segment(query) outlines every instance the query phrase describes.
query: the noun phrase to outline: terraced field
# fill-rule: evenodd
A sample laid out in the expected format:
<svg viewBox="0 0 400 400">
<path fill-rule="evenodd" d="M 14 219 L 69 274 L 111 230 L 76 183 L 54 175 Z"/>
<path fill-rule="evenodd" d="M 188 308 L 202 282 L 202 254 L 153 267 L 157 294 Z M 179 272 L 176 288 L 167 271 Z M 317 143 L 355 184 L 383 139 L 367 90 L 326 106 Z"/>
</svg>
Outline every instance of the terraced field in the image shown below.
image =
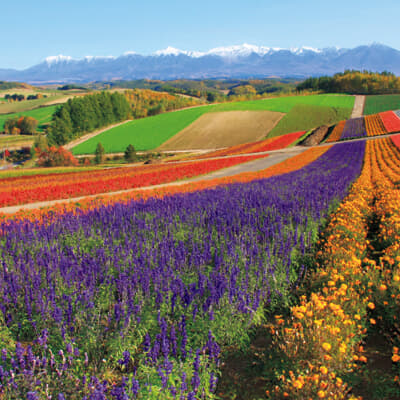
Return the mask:
<svg viewBox="0 0 400 400">
<path fill-rule="evenodd" d="M 114 128 L 100 134 L 77 146 L 73 150 L 73 154 L 92 154 L 100 141 L 103 145 L 107 153 L 123 152 L 129 144 L 133 144 L 137 150 L 148 150 L 155 149 L 206 113 L 229 111 L 271 111 L 283 113 L 287 113 L 299 104 L 311 107 L 317 105 L 325 110 L 317 109 L 323 114 L 322 118 L 305 119 L 304 127 L 317 122 L 317 124 L 310 127 L 316 127 L 320 122 L 327 123 L 331 121 L 339 121 L 337 114 L 343 112 L 346 118 L 350 115 L 354 102 L 354 96 L 324 95 L 315 95 L 311 96 L 298 96 L 274 98 L 262 100 L 231 103 L 226 103 L 200 107 L 169 113 L 134 121 L 119 127 Z M 292 132 L 300 129 L 288 129 L 303 117 L 294 112 L 294 116 L 290 117 L 290 123 L 286 123 L 279 134 Z M 247 130 L 249 137 L 245 142 L 249 142 L 254 135 L 251 131 Z M 330 108 L 341 110 L 339 113 Z M 305 130 L 309 128 L 300 128 Z"/>
<path fill-rule="evenodd" d="M 203 149 L 210 149 L 236 145 L 259 140 L 265 137 L 267 133 L 277 124 L 284 114 L 270 111 L 230 111 L 228 112 L 211 112 L 203 115 L 187 127 L 161 145 L 158 149 L 163 151 L 170 150 Z"/>
</svg>

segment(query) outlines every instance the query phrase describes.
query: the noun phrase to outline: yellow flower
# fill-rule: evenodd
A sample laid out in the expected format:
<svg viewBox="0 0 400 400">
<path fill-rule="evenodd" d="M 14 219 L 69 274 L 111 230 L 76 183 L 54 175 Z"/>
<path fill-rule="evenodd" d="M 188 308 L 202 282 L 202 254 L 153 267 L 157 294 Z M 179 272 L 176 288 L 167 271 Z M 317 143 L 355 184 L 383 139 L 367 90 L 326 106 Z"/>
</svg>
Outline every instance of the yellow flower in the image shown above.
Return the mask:
<svg viewBox="0 0 400 400">
<path fill-rule="evenodd" d="M 322 390 L 319 390 L 317 394 L 319 398 L 325 398 L 326 396 L 326 392 Z"/>
<path fill-rule="evenodd" d="M 328 369 L 324 366 L 321 366 L 320 368 L 320 372 L 323 374 L 327 374 L 328 373 Z"/>
<path fill-rule="evenodd" d="M 371 309 L 371 310 L 375 309 L 375 304 L 371 302 L 369 302 L 367 306 L 369 306 L 367 307 Z"/>
<path fill-rule="evenodd" d="M 392 361 L 395 363 L 399 361 L 400 361 L 400 356 L 398 354 L 394 354 L 392 357 Z"/>
<path fill-rule="evenodd" d="M 331 344 L 330 344 L 326 342 L 325 341 L 322 345 L 323 349 L 326 351 L 330 351 L 332 347 Z"/>
</svg>

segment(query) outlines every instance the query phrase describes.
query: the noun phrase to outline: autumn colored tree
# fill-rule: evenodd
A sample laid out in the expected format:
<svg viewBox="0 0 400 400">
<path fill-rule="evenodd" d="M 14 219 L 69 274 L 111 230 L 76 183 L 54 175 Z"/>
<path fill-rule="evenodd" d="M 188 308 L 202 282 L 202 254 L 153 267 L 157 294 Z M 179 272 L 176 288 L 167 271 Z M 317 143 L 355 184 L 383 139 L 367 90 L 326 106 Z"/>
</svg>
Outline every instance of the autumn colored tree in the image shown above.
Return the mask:
<svg viewBox="0 0 400 400">
<path fill-rule="evenodd" d="M 43 150 L 37 149 L 38 161 L 38 165 L 43 167 L 66 166 L 77 166 L 79 163 L 77 159 L 72 155 L 72 153 L 65 149 L 61 146 L 57 148 L 56 146 L 51 146 L 49 149 Z"/>
</svg>

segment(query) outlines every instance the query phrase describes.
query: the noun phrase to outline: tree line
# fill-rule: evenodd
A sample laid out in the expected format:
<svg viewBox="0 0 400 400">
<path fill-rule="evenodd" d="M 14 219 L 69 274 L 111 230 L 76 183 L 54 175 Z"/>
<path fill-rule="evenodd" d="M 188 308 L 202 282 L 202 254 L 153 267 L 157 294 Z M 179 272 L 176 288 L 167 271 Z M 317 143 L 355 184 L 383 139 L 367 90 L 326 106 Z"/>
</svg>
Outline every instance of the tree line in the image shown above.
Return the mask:
<svg viewBox="0 0 400 400">
<path fill-rule="evenodd" d="M 14 94 L 6 94 L 3 98 L 9 102 L 14 102 L 18 101 L 18 102 L 26 100 L 34 100 L 43 98 L 47 98 L 47 95 L 40 94 L 42 93 L 28 95 L 27 98 L 25 95 L 16 93 Z"/>
<path fill-rule="evenodd" d="M 395 76 L 394 74 L 386 71 L 380 73 L 376 72 L 352 70 L 347 70 L 342 73 L 338 73 L 333 76 L 310 77 L 298 85 L 297 86 L 298 91 L 310 90 L 313 91 L 321 91 L 327 93 L 343 93 L 369 95 L 376 94 L 391 94 L 400 93 L 400 78 Z"/>
<path fill-rule="evenodd" d="M 85 134 L 118 122 L 123 121 L 131 117 L 131 108 L 125 96 L 119 93 L 100 92 L 102 93 L 72 98 L 58 108 L 54 114 L 52 119 L 52 123 L 48 131 L 48 138 L 49 144 L 59 145 L 63 145 Z"/>
</svg>

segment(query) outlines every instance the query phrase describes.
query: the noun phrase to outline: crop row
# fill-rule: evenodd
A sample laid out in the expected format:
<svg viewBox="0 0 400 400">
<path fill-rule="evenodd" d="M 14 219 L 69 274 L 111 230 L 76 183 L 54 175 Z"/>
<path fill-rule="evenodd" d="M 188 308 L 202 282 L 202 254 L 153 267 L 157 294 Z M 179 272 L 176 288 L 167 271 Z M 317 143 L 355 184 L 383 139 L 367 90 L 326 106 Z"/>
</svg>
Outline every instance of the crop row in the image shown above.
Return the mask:
<svg viewBox="0 0 400 400">
<path fill-rule="evenodd" d="M 219 150 L 199 156 L 195 157 L 195 159 L 201 159 L 206 158 L 228 156 L 244 154 L 248 154 L 268 151 L 282 149 L 291 145 L 302 136 L 304 135 L 305 131 L 291 133 L 277 137 L 270 138 L 260 141 L 242 144 Z"/>
<path fill-rule="evenodd" d="M 364 117 L 366 126 L 367 136 L 377 136 L 385 134 L 389 133 L 388 132 L 379 114 L 373 114 L 375 115 L 366 116 Z"/>
<path fill-rule="evenodd" d="M 355 182 L 349 195 L 333 216 L 322 237 L 318 268 L 310 277 L 312 292 L 308 297 L 302 297 L 300 305 L 292 308 L 291 318 L 285 321 L 278 316 L 277 346 L 281 347 L 293 364 L 289 373 L 282 373 L 281 384 L 275 391 L 276 397 L 287 397 L 292 399 L 319 398 L 356 399 L 350 395 L 352 388 L 344 381 L 355 371 L 362 371 L 362 366 L 368 362 L 362 343 L 367 333 L 377 328 L 386 334 L 393 331 L 400 309 L 400 291 L 399 246 L 400 228 L 398 220 L 399 191 L 392 185 L 400 176 L 400 152 L 388 138 L 367 142 L 364 165 L 360 178 Z M 379 232 L 371 231 L 371 222 L 374 215 L 380 218 Z M 400 393 L 395 370 L 390 394 Z M 400 359 L 398 347 L 394 346 L 392 360 L 395 368 Z"/>
<path fill-rule="evenodd" d="M 94 198 L 80 199 L 78 203 L 68 202 L 34 210 L 21 210 L 13 214 L 3 214 L 2 219 L 7 220 L 12 219 L 19 220 L 46 221 L 51 220 L 66 212 L 74 213 L 117 203 L 126 203 L 133 200 L 153 198 L 161 198 L 167 195 L 171 195 L 179 193 L 188 193 L 234 183 L 244 183 L 252 181 L 256 179 L 262 179 L 299 170 L 314 161 L 330 149 L 327 147 L 311 148 L 300 154 L 260 171 L 252 172 L 244 172 L 233 176 L 204 180 L 177 185 L 172 185 L 164 187 L 158 188 L 129 191 L 121 194 L 99 195 Z"/>
<path fill-rule="evenodd" d="M 3 181 L 0 185 L 0 206 L 5 206 L 21 204 L 90 195 L 153 185 L 161 184 L 208 173 L 220 169 L 229 167 L 266 156 L 245 156 L 177 164 L 148 166 L 91 171 L 86 173 L 58 174 L 54 176 L 45 176 L 10 178 Z"/>
<path fill-rule="evenodd" d="M 335 142 L 340 140 L 342 135 L 343 130 L 347 121 L 346 120 L 342 120 L 344 121 L 341 121 L 335 126 L 330 135 L 326 141 L 328 143 L 330 143 Z"/>
<path fill-rule="evenodd" d="M 112 399 L 141 398 L 145 399 L 202 398 L 213 399 L 221 349 L 230 344 L 247 345 L 248 327 L 262 322 L 264 310 L 288 302 L 287 293 L 306 272 L 301 260 L 311 247 L 332 203 L 343 198 L 349 185 L 359 174 L 364 153 L 364 143 L 334 145 L 313 163 L 297 171 L 243 184 L 234 184 L 196 192 L 102 207 L 78 215 L 66 214 L 48 224 L 12 221 L 2 225 L 0 282 L 2 337 L 7 337 L 1 360 L 0 384 L 5 398 Z"/>
</svg>

